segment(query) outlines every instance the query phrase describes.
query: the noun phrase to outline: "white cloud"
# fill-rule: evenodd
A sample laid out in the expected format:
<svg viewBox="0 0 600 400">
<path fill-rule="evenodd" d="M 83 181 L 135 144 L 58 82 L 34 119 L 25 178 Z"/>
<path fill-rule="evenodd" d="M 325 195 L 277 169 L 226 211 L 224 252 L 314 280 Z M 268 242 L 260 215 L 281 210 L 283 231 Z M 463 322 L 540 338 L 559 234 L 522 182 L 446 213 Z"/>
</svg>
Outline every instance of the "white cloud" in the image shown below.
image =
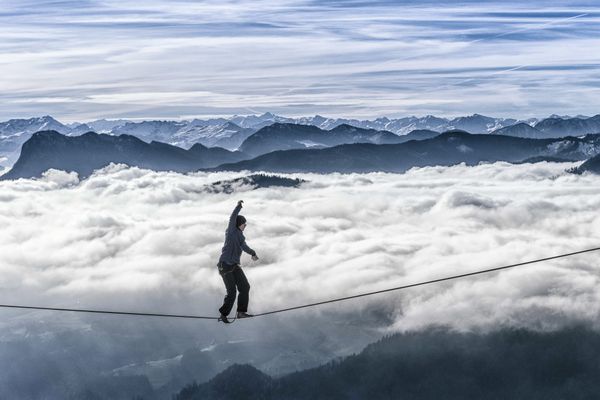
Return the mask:
<svg viewBox="0 0 600 400">
<path fill-rule="evenodd" d="M 214 315 L 222 299 L 223 285 L 215 269 L 228 216 L 238 199 L 245 199 L 244 215 L 248 218 L 247 239 L 262 259 L 254 264 L 246 254 L 242 260 L 252 286 L 251 310 L 264 311 L 375 290 L 594 247 L 600 232 L 598 176 L 576 176 L 563 173 L 571 164 L 514 165 L 499 163 L 471 167 L 461 166 L 413 169 L 405 174 L 295 175 L 310 180 L 299 189 L 275 188 L 236 192 L 232 195 L 205 193 L 203 185 L 241 175 L 229 173 L 191 174 L 160 173 L 112 164 L 81 183 L 75 175 L 50 170 L 40 181 L 24 180 L 0 183 L 0 282 L 4 298 L 14 302 Z M 599 313 L 597 287 L 600 271 L 595 268 L 595 253 L 488 275 L 281 315 L 284 320 L 305 317 L 319 320 L 322 312 L 350 314 L 371 308 L 395 309 L 392 329 L 419 329 L 432 324 L 446 324 L 459 329 L 492 329 L 503 326 L 557 327 L 577 320 L 595 324 Z"/>
</svg>

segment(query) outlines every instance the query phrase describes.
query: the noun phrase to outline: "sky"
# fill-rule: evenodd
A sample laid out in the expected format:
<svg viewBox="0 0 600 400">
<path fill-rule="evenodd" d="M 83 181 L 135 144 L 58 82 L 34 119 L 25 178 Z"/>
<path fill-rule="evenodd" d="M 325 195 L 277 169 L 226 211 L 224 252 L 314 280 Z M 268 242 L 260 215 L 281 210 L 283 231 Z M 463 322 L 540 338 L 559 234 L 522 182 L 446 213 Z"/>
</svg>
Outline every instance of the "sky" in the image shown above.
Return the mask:
<svg viewBox="0 0 600 400">
<path fill-rule="evenodd" d="M 558 115 L 597 115 L 600 95 L 600 52 L 600 7 L 592 1 L 475 2 L 471 1 L 306 1 L 292 0 L 224 1 L 40 0 L 0 0 L 0 120 L 50 114 L 64 122 L 111 118 L 183 119 L 252 114 L 271 112 L 287 116 L 323 115 L 333 117 L 364 118 L 434 115 L 450 117 L 477 113 L 501 117 L 525 118 Z"/>
</svg>

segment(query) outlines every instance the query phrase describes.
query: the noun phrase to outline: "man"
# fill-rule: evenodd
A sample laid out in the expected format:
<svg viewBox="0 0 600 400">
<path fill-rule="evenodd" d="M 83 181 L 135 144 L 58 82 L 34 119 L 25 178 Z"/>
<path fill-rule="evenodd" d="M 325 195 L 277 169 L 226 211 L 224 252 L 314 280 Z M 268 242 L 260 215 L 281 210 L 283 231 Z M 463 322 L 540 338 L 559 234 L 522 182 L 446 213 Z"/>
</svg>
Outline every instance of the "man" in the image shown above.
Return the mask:
<svg viewBox="0 0 600 400">
<path fill-rule="evenodd" d="M 239 292 L 237 304 L 237 318 L 245 318 L 252 317 L 247 311 L 250 286 L 245 275 L 240 266 L 240 257 L 243 250 L 252 256 L 252 260 L 256 261 L 258 258 L 255 251 L 246 244 L 243 232 L 246 226 L 246 221 L 245 217 L 239 214 L 243 202 L 241 199 L 231 214 L 225 236 L 225 241 L 218 264 L 219 272 L 223 279 L 227 292 L 222 307 L 219 309 L 220 313 L 219 321 L 226 323 L 230 323 L 228 316 L 232 308 L 236 298 L 236 287 Z"/>
</svg>

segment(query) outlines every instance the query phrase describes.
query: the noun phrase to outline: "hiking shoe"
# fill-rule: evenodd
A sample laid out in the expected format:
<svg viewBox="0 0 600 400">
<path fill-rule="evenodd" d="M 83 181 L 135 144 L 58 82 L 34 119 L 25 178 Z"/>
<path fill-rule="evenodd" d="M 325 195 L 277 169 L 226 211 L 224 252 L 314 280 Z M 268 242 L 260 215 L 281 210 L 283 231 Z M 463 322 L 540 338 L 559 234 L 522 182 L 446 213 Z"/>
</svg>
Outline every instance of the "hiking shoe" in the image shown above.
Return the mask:
<svg viewBox="0 0 600 400">
<path fill-rule="evenodd" d="M 255 316 L 250 314 L 249 314 L 245 312 L 237 312 L 237 319 L 245 318 L 249 318 Z"/>
<path fill-rule="evenodd" d="M 223 314 L 222 313 L 218 319 L 219 322 L 225 322 L 223 323 L 228 324 L 232 322 L 230 321 L 229 321 L 227 316 Z"/>
</svg>

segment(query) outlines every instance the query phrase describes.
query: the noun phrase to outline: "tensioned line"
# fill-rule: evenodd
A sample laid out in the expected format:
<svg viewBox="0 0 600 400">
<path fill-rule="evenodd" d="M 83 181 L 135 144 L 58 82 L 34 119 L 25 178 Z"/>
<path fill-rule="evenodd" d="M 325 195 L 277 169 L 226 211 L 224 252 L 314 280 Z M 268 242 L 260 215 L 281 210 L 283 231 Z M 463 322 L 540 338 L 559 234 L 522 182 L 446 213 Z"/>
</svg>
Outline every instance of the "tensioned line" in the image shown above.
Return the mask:
<svg viewBox="0 0 600 400">
<path fill-rule="evenodd" d="M 269 315 L 279 313 L 331 303 L 344 301 L 357 298 L 362 297 L 421 286 L 483 274 L 551 260 L 592 252 L 600 250 L 600 246 L 579 251 L 552 256 L 498 267 L 445 277 L 391 288 L 370 292 L 312 303 L 281 309 L 256 314 L 254 317 Z M 0 304 L 0 308 L 25 309 L 70 312 L 109 314 L 132 316 L 142 316 L 172 318 L 217 320 L 219 317 L 193 315 L 138 312 L 117 311 L 107 310 L 81 309 L 18 305 Z"/>
<path fill-rule="evenodd" d="M 293 307 L 278 310 L 257 314 L 254 316 L 259 316 L 273 314 L 293 310 L 346 300 L 394 291 L 420 286 L 472 276 L 482 274 L 513 268 L 520 266 L 552 260 L 600 250 L 600 247 L 599 247 L 578 251 L 529 261 L 493 268 L 467 273 L 415 283 L 392 288 L 386 289 L 350 296 L 309 304 Z"/>
<path fill-rule="evenodd" d="M 84 309 L 62 308 L 50 307 L 34 306 L 12 305 L 8 305 L 0 304 L 0 308 L 10 308 L 23 309 L 42 310 L 71 312 L 89 313 L 110 314 L 133 316 L 142 316 L 163 317 L 174 318 L 197 319 L 218 319 L 217 317 L 203 316 L 179 314 L 148 313 L 144 312 L 130 312 L 122 311 L 102 310 Z"/>
</svg>

